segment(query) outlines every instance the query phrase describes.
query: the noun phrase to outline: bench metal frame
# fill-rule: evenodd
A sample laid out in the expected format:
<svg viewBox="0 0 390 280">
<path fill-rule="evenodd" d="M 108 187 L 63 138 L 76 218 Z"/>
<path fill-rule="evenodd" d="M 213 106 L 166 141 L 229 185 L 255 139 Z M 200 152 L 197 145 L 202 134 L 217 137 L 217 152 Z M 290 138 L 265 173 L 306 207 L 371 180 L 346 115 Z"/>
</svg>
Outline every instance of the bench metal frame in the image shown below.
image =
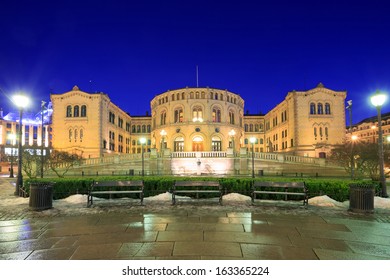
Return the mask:
<svg viewBox="0 0 390 280">
<path fill-rule="evenodd" d="M 252 205 L 254 204 L 257 194 L 271 194 L 284 195 L 286 201 L 288 198 L 288 196 L 303 196 L 303 204 L 307 209 L 308 203 L 308 191 L 306 186 L 304 182 L 268 182 L 254 181 L 252 184 L 252 195 L 251 193 L 252 201 Z M 272 188 L 272 190 L 261 190 L 265 188 Z M 291 192 L 292 189 L 295 192 Z"/>
<path fill-rule="evenodd" d="M 217 181 L 176 181 L 171 190 L 172 194 L 172 205 L 176 205 L 176 194 L 181 193 L 181 194 L 190 193 L 196 193 L 198 199 L 198 194 L 201 193 L 218 193 L 219 195 L 219 204 L 222 205 L 222 200 L 223 190 L 221 184 Z M 201 189 L 204 187 L 212 187 L 219 188 L 214 190 Z M 176 187 L 185 187 L 188 189 L 176 189 Z"/>
<path fill-rule="evenodd" d="M 135 180 L 131 181 L 94 181 L 91 186 L 88 192 L 87 207 L 90 207 L 93 203 L 93 194 L 106 195 L 110 195 L 110 199 L 112 194 L 129 194 L 136 193 L 140 194 L 141 205 L 143 205 L 144 193 L 144 184 L 142 180 Z M 123 187 L 123 190 L 114 190 L 110 187 Z M 99 188 L 109 188 L 109 190 L 99 190 Z M 128 189 L 133 187 L 137 189 L 132 190 Z"/>
</svg>

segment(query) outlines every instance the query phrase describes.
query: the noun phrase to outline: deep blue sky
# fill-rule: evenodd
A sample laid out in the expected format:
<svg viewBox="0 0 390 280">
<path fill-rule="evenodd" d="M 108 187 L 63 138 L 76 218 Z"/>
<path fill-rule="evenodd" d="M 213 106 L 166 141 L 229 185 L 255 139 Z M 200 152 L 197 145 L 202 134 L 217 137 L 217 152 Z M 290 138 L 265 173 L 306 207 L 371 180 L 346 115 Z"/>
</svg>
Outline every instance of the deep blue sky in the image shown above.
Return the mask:
<svg viewBox="0 0 390 280">
<path fill-rule="evenodd" d="M 24 90 L 34 98 L 34 106 L 37 111 L 41 99 L 48 100 L 50 92 L 59 93 L 68 91 L 75 85 L 88 92 L 102 91 L 108 94 L 113 102 L 132 115 L 141 115 L 150 110 L 150 101 L 154 96 L 167 90 L 196 85 L 196 64 L 199 68 L 199 86 L 227 89 L 241 95 L 245 101 L 245 108 L 252 113 L 267 112 L 284 99 L 288 91 L 313 89 L 320 81 L 331 90 L 348 90 L 347 100 L 352 99 L 354 104 L 354 122 L 376 114 L 376 110 L 370 106 L 368 96 L 378 89 L 390 92 L 390 5 L 383 1 L 370 0 L 366 1 L 245 1 L 213 0 L 184 1 L 132 1 L 118 0 L 38 1 L 4 0 L 0 6 L 0 105 L 6 111 L 12 108 L 7 97 L 19 89 Z M 390 112 L 390 98 L 383 111 Z"/>
</svg>

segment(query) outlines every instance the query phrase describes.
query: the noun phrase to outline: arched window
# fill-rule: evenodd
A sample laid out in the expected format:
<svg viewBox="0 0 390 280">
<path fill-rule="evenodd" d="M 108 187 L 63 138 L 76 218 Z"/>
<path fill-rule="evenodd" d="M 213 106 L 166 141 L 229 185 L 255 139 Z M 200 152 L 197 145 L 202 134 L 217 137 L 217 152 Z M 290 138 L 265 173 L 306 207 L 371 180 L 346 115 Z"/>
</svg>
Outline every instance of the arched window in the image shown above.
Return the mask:
<svg viewBox="0 0 390 280">
<path fill-rule="evenodd" d="M 230 124 L 235 124 L 235 119 L 234 112 L 233 111 L 229 111 L 229 120 Z"/>
<path fill-rule="evenodd" d="M 248 132 L 248 124 L 245 124 L 244 127 L 245 132 Z"/>
<path fill-rule="evenodd" d="M 142 125 L 142 133 L 146 133 L 146 126 L 144 125 Z"/>
<path fill-rule="evenodd" d="M 139 125 L 137 125 L 137 133 L 140 133 L 141 131 L 141 126 Z"/>
<path fill-rule="evenodd" d="M 149 124 L 147 127 L 147 132 L 150 133 L 151 131 L 151 126 Z"/>
<path fill-rule="evenodd" d="M 319 114 L 323 114 L 323 104 L 322 103 L 318 103 L 317 106 L 317 113 Z"/>
<path fill-rule="evenodd" d="M 134 125 L 132 125 L 132 133 L 136 133 L 136 126 Z"/>
<path fill-rule="evenodd" d="M 253 124 L 250 124 L 249 127 L 249 131 L 252 132 L 253 132 Z"/>
<path fill-rule="evenodd" d="M 212 137 L 212 151 L 221 151 L 222 149 L 222 143 L 220 138 L 216 136 Z"/>
<path fill-rule="evenodd" d="M 212 113 L 212 118 L 213 122 L 217 122 L 220 123 L 221 121 L 221 111 L 218 107 L 214 107 Z"/>
<path fill-rule="evenodd" d="M 176 95 L 172 94 L 171 99 L 173 101 L 175 101 L 175 96 Z"/>
<path fill-rule="evenodd" d="M 74 117 L 79 117 L 79 106 L 77 105 L 75 106 L 74 107 Z"/>
<path fill-rule="evenodd" d="M 67 108 L 66 113 L 66 117 L 72 117 L 72 106 L 68 105 Z"/>
<path fill-rule="evenodd" d="M 80 142 L 82 142 L 84 134 L 83 131 L 83 129 L 80 129 Z"/>
<path fill-rule="evenodd" d="M 174 144 L 174 151 L 177 152 L 183 152 L 184 150 L 184 138 L 182 137 L 177 137 L 176 139 L 175 137 Z"/>
<path fill-rule="evenodd" d="M 72 140 L 72 129 L 69 129 L 68 135 L 69 141 L 70 143 Z"/>
<path fill-rule="evenodd" d="M 310 114 L 316 114 L 316 107 L 315 103 L 311 103 L 310 106 Z"/>
<path fill-rule="evenodd" d="M 329 115 L 330 114 L 331 114 L 330 104 L 329 103 L 325 103 L 325 114 Z"/>
<path fill-rule="evenodd" d="M 160 125 L 165 125 L 166 123 L 166 111 L 163 111 L 160 116 Z"/>
<path fill-rule="evenodd" d="M 193 122 L 203 122 L 203 115 L 202 108 L 199 106 L 195 106 L 193 109 Z"/>
<path fill-rule="evenodd" d="M 87 110 L 86 105 L 82 105 L 81 108 L 81 117 L 86 117 L 87 115 Z"/>
<path fill-rule="evenodd" d="M 174 121 L 175 123 L 179 123 L 183 122 L 183 109 L 181 108 L 176 108 L 174 111 Z"/>
<path fill-rule="evenodd" d="M 74 139 L 76 143 L 77 141 L 78 135 L 78 131 L 76 128 L 74 131 Z"/>
</svg>

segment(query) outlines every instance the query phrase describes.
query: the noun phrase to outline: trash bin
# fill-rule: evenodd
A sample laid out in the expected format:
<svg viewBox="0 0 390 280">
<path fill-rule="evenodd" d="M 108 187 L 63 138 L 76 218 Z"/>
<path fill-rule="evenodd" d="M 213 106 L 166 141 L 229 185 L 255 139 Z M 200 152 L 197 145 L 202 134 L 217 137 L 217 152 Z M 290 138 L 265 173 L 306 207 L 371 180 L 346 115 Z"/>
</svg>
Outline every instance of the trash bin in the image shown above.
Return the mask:
<svg viewBox="0 0 390 280">
<path fill-rule="evenodd" d="M 354 212 L 369 213 L 373 213 L 374 211 L 374 202 L 375 190 L 375 186 L 370 184 L 351 184 L 349 185 L 350 191 L 350 205 L 349 210 L 353 211 Z"/>
<path fill-rule="evenodd" d="M 31 183 L 30 186 L 29 207 L 33 210 L 44 210 L 52 208 L 53 192 L 53 184 L 51 183 Z"/>
</svg>

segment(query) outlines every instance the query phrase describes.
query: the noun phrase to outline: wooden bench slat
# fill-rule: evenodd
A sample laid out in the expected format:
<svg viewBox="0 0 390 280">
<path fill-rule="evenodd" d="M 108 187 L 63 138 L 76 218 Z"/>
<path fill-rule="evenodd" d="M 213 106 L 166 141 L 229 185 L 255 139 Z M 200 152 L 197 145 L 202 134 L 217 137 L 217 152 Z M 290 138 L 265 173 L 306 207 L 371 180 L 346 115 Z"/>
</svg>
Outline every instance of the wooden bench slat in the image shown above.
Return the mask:
<svg viewBox="0 0 390 280">
<path fill-rule="evenodd" d="M 253 205 L 256 198 L 256 194 L 263 194 L 280 195 L 284 195 L 286 200 L 288 196 L 303 196 L 303 203 L 306 209 L 307 208 L 308 202 L 308 197 L 307 190 L 306 186 L 304 182 L 268 182 L 254 181 L 252 184 L 252 203 Z M 302 192 L 297 192 L 289 191 L 290 189 L 295 191 L 296 190 L 302 190 Z"/>
<path fill-rule="evenodd" d="M 219 193 L 219 203 L 222 204 L 222 187 L 219 182 L 213 181 L 176 181 L 173 186 L 172 191 L 172 204 L 173 206 L 176 202 L 176 196 L 175 198 L 176 193 L 197 193 L 195 194 L 204 193 Z M 205 187 L 215 187 L 219 188 L 217 190 L 203 189 L 201 189 Z M 187 189 L 176 189 L 176 187 L 184 187 Z"/>
<path fill-rule="evenodd" d="M 91 186 L 88 192 L 87 203 L 87 207 L 90 207 L 93 203 L 93 195 L 122 194 L 133 194 L 137 193 L 140 194 L 141 205 L 143 205 L 144 191 L 144 184 L 142 180 L 137 180 L 131 181 L 94 181 Z M 137 187 L 137 190 L 125 190 L 125 188 L 132 188 Z M 119 188 L 121 189 L 112 190 L 111 188 Z"/>
</svg>

